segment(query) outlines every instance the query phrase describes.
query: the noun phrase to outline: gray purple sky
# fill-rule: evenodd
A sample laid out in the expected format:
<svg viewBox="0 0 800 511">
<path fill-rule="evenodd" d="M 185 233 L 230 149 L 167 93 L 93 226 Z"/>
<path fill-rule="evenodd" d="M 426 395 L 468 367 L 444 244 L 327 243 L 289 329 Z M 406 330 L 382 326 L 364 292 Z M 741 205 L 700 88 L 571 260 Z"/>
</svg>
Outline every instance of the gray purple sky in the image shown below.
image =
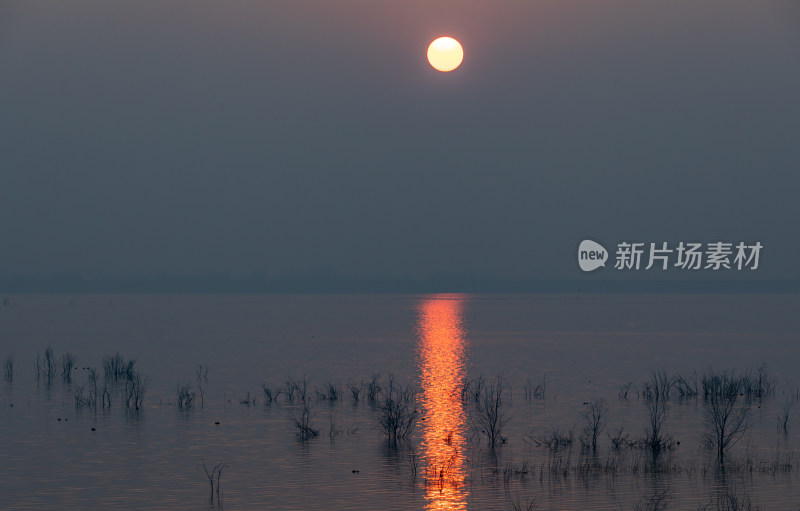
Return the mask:
<svg viewBox="0 0 800 511">
<path fill-rule="evenodd" d="M 764 246 L 760 269 L 750 274 L 728 272 L 722 278 L 798 279 L 800 167 L 800 5 L 794 0 L 623 1 L 574 0 L 467 1 L 265 0 L 141 0 L 137 2 L 6 0 L 0 3 L 0 275 L 76 273 L 99 278 L 153 273 L 182 274 L 213 272 L 289 277 L 327 269 L 358 278 L 417 279 L 444 272 L 500 279 L 581 279 L 574 254 L 581 239 L 592 238 L 613 246 L 619 241 L 760 241 Z M 451 74 L 434 71 L 424 58 L 429 42 L 442 34 L 460 39 L 466 55 L 462 66 Z"/>
</svg>

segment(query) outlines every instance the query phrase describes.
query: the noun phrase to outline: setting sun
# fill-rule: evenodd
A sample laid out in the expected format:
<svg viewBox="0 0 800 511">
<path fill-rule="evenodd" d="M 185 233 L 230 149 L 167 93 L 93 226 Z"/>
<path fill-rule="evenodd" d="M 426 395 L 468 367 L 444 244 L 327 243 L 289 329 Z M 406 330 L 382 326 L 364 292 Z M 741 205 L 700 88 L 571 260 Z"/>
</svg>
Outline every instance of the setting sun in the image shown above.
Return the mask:
<svg viewBox="0 0 800 511">
<path fill-rule="evenodd" d="M 460 43 L 456 40 L 450 37 L 439 37 L 430 44 L 427 51 L 427 58 L 432 67 L 441 72 L 449 72 L 459 67 L 463 59 L 464 55 L 463 49 Z"/>
</svg>

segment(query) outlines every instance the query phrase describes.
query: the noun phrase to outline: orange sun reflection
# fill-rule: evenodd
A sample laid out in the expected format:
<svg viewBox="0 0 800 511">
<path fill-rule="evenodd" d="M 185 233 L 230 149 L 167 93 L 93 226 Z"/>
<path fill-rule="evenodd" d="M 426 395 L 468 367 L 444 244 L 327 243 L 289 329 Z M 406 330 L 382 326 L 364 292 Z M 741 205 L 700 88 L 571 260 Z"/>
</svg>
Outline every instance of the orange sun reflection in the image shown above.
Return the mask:
<svg viewBox="0 0 800 511">
<path fill-rule="evenodd" d="M 467 493 L 463 484 L 466 476 L 465 446 L 466 416 L 460 397 L 461 384 L 465 374 L 466 353 L 465 346 L 465 333 L 462 323 L 463 296 L 458 295 L 439 295 L 422 300 L 419 309 L 419 360 L 423 390 L 421 399 L 424 412 L 422 422 L 422 456 L 425 466 L 426 494 L 426 510 L 466 510 Z"/>
</svg>

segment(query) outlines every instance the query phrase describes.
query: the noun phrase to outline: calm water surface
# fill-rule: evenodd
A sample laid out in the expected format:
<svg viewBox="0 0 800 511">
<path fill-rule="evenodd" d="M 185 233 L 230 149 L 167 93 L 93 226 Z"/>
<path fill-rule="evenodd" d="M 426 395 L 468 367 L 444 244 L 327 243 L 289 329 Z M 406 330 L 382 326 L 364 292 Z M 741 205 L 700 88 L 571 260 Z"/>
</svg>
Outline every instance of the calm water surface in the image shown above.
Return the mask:
<svg viewBox="0 0 800 511">
<path fill-rule="evenodd" d="M 790 421 L 788 435 L 778 429 L 778 417 L 787 403 L 795 415 L 800 355 L 800 299 L 795 295 L 555 295 L 189 295 L 24 295 L 4 297 L 0 310 L 0 357 L 14 357 L 13 382 L 0 381 L 0 509 L 443 509 L 512 509 L 535 501 L 540 509 L 636 509 L 663 497 L 671 509 L 697 509 L 733 495 L 766 509 L 800 509 L 797 475 L 800 416 Z M 713 369 L 750 370 L 764 363 L 776 381 L 774 395 L 750 403 L 750 431 L 730 452 L 724 473 L 702 445 L 704 401 L 670 399 L 666 429 L 680 444 L 654 464 L 645 450 L 612 450 L 608 434 L 622 426 L 633 438 L 643 434 L 647 413 L 639 392 L 653 369 L 676 374 Z M 87 382 L 88 366 L 102 370 L 102 357 L 117 352 L 132 360 L 147 383 L 142 410 L 127 410 L 115 393 L 110 408 L 76 407 L 74 394 Z M 415 428 L 410 439 L 393 447 L 378 428 L 380 408 L 367 402 L 365 388 L 356 404 L 348 387 L 368 382 L 377 374 L 384 384 L 391 374 L 397 386 L 417 390 Z M 500 373 L 504 381 L 505 442 L 492 450 L 477 427 L 471 400 L 462 398 L 463 382 L 483 375 L 489 383 Z M 595 459 L 575 445 L 554 452 L 531 441 L 552 429 L 580 432 L 586 402 L 603 399 L 609 414 Z M 308 381 L 312 424 L 321 434 L 301 442 L 293 425 L 299 407 L 282 396 L 267 404 L 261 385 L 280 390 L 289 378 Z M 78 359 L 71 380 L 36 378 L 36 357 L 51 345 L 58 362 L 67 351 Z M 183 410 L 176 405 L 176 386 L 187 383 L 197 392 L 197 364 L 210 368 L 202 402 Z M 212 504 L 202 464 L 226 463 L 217 497 Z M 341 392 L 337 401 L 319 398 L 332 383 Z M 526 391 L 542 383 L 545 393 L 529 400 Z M 633 382 L 627 400 L 619 396 L 621 386 Z"/>
</svg>

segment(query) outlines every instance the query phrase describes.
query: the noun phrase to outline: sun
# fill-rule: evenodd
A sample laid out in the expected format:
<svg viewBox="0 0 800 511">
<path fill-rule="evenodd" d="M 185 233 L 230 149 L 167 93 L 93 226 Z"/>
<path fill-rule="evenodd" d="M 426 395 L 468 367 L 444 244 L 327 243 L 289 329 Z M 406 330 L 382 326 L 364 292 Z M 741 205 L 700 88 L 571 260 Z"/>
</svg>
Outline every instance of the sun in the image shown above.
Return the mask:
<svg viewBox="0 0 800 511">
<path fill-rule="evenodd" d="M 464 54 L 462 46 L 456 39 L 449 37 L 439 37 L 430 44 L 427 51 L 427 57 L 431 66 L 437 70 L 443 72 L 449 72 L 459 67 L 462 62 Z"/>
</svg>

